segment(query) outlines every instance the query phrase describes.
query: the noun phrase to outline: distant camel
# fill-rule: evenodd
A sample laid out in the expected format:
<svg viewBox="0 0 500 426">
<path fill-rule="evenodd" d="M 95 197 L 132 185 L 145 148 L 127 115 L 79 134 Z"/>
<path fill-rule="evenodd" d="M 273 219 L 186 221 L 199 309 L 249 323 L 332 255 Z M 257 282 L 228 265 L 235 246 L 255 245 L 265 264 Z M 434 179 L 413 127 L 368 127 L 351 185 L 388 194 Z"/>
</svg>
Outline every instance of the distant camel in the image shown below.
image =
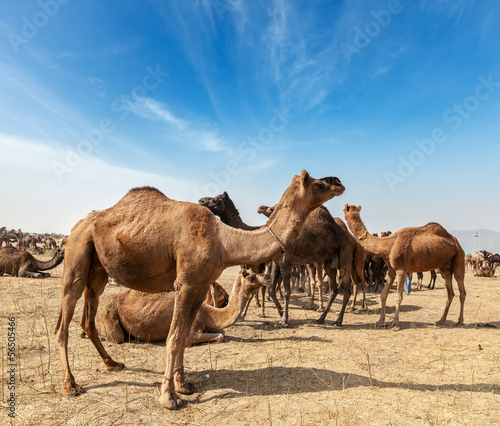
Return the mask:
<svg viewBox="0 0 500 426">
<path fill-rule="evenodd" d="M 465 266 L 465 254 L 457 239 L 446 231 L 442 226 L 436 223 L 430 223 L 421 227 L 412 227 L 404 228 L 385 238 L 377 238 L 369 234 L 360 217 L 361 206 L 355 207 L 346 204 L 344 210 L 346 220 L 351 231 L 356 237 L 365 250 L 383 258 L 389 265 L 389 276 L 381 296 L 381 314 L 377 325 L 383 326 L 385 322 L 385 312 L 387 296 L 396 276 L 398 284 L 397 291 L 396 310 L 392 326 L 395 330 L 399 330 L 399 316 L 400 306 L 403 296 L 403 287 L 406 274 L 410 273 L 427 271 L 438 269 L 445 280 L 448 296 L 444 312 L 437 324 L 444 324 L 454 294 L 452 284 L 452 274 L 455 278 L 459 287 L 460 297 L 460 312 L 458 324 L 463 325 L 463 312 L 466 293 L 464 284 Z"/>
<path fill-rule="evenodd" d="M 244 264 L 259 264 L 271 259 L 297 238 L 308 215 L 328 200 L 343 193 L 345 189 L 337 177 L 314 179 L 304 170 L 300 176 L 294 176 L 290 185 L 283 194 L 276 210 L 265 226 L 255 231 L 245 231 L 229 227 L 220 221 L 207 209 L 197 204 L 172 200 L 156 188 L 146 187 L 132 189 L 112 207 L 91 213 L 72 230 L 66 245 L 66 256 L 62 282 L 62 299 L 60 315 L 54 331 L 61 356 L 63 379 L 62 394 L 77 395 L 85 391 L 76 382 L 71 370 L 68 354 L 69 329 L 77 302 L 84 295 L 84 301 L 81 325 L 97 350 L 109 371 L 122 370 L 124 365 L 113 360 L 105 349 L 98 335 L 95 320 L 99 299 L 110 275 L 125 287 L 141 291 L 156 293 L 175 290 L 175 300 L 172 324 L 166 343 L 166 369 L 158 402 L 168 409 L 180 409 L 185 403 L 177 393 L 192 394 L 195 386 L 185 381 L 184 362 L 184 349 L 195 318 L 210 286 L 226 267 Z"/>
<path fill-rule="evenodd" d="M 64 251 L 57 250 L 52 259 L 45 261 L 38 260 L 28 252 L 19 250 L 13 247 L 6 247 L 1 249 L 0 250 L 0 275 L 6 273 L 14 276 L 36 278 L 45 278 L 50 277 L 50 273 L 38 272 L 52 269 L 61 263 L 64 258 Z"/>
<path fill-rule="evenodd" d="M 483 277 L 493 277 L 498 266 L 493 267 L 495 268 L 491 268 L 485 267 L 476 271 L 476 273 L 474 273 L 474 276 Z"/>
<path fill-rule="evenodd" d="M 107 296 L 103 302 L 102 316 L 98 316 L 98 321 L 101 325 L 101 333 L 110 341 L 117 343 L 124 343 L 126 334 L 139 340 L 150 341 L 157 341 L 166 339 L 170 330 L 174 311 L 175 296 L 174 292 L 156 293 L 147 293 L 129 289 L 123 292 Z M 206 303 L 202 304 L 196 316 L 186 345 L 190 346 L 194 344 L 206 342 L 221 342 L 224 338 L 222 330 L 235 323 L 238 319 L 250 295 L 257 289 L 270 283 L 269 279 L 262 274 L 256 274 L 243 268 L 235 280 L 228 304 L 223 308 L 215 308 Z"/>
</svg>

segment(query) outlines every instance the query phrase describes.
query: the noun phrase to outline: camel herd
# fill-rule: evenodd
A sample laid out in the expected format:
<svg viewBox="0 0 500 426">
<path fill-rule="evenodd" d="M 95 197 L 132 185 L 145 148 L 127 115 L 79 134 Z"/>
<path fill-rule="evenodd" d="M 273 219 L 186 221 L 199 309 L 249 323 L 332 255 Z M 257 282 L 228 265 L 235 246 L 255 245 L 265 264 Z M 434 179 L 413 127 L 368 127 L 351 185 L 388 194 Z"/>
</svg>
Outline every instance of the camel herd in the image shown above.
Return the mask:
<svg viewBox="0 0 500 426">
<path fill-rule="evenodd" d="M 358 286 L 363 291 L 362 308 L 366 308 L 365 289 L 367 284 L 375 289 L 382 284 L 381 311 L 377 326 L 385 326 L 386 301 L 392 284 L 397 281 L 396 309 L 391 328 L 398 331 L 400 308 L 406 274 L 417 272 L 422 286 L 422 272 L 431 271 L 431 282 L 428 288 L 434 288 L 437 269 L 445 280 L 447 298 L 444 311 L 437 324 L 444 324 L 454 296 L 452 278 L 458 283 L 460 306 L 458 324 L 463 324 L 466 293 L 464 285 L 465 267 L 470 263 L 456 238 L 436 223 L 384 233 L 379 237 L 368 232 L 361 219 L 361 206 L 345 205 L 344 220 L 332 216 L 323 203 L 343 193 L 345 188 L 337 177 L 314 179 L 304 170 L 301 175 L 295 176 L 277 204 L 273 207 L 261 206 L 258 211 L 269 218 L 264 226 L 254 227 L 245 224 L 227 193 L 201 199 L 198 204 L 172 200 L 153 187 L 132 188 L 115 206 L 102 211 L 94 211 L 75 225 L 52 259 L 46 262 L 39 261 L 26 251 L 27 239 L 2 228 L 0 241 L 17 242 L 20 248 L 8 247 L 0 249 L 0 273 L 31 277 L 64 261 L 61 310 L 55 331 L 63 368 L 63 395 L 78 395 L 84 391 L 71 372 L 68 354 L 68 329 L 79 298 L 84 298 L 81 326 L 97 350 L 109 371 L 124 369 L 124 365 L 111 357 L 103 346 L 96 324 L 107 341 L 120 343 L 131 337 L 149 341 L 166 339 L 166 371 L 161 388 L 160 403 L 168 409 L 177 409 L 186 404 L 179 394 L 193 394 L 194 386 L 186 380 L 184 370 L 184 347 L 197 343 L 223 341 L 222 329 L 243 318 L 253 296 L 263 309 L 267 293 L 276 307 L 281 326 L 288 327 L 290 299 L 293 284 L 301 289 L 309 278 L 311 300 L 305 307 L 314 309 L 316 287 L 319 292 L 319 308 L 322 312 L 316 323 L 323 324 L 337 294 L 342 293 L 342 306 L 334 324 L 341 327 L 353 287 L 354 295 L 350 309 L 355 309 Z M 242 266 L 229 297 L 215 281 L 226 267 Z M 128 289 L 105 298 L 97 316 L 99 299 L 110 277 Z M 482 262 L 487 262 L 494 274 L 496 255 L 484 252 Z M 328 302 L 323 306 L 323 275 L 328 278 Z M 261 303 L 258 300 L 258 289 L 262 289 Z"/>
</svg>

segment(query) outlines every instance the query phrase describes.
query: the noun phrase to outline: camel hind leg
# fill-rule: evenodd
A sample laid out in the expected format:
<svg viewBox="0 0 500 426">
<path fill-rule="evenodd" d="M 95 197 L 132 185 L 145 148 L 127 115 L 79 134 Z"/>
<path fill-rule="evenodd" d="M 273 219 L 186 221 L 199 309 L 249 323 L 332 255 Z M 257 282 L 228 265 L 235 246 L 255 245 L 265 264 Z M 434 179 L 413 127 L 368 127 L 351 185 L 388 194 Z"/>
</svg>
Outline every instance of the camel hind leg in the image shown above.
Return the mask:
<svg viewBox="0 0 500 426">
<path fill-rule="evenodd" d="M 440 269 L 441 274 L 445 281 L 446 288 L 447 292 L 447 299 L 444 311 L 441 320 L 437 321 L 436 325 L 442 325 L 445 323 L 450 306 L 455 295 L 453 290 L 452 283 L 452 274 L 451 270 L 447 269 Z M 462 320 L 463 322 L 463 317 Z"/>
<path fill-rule="evenodd" d="M 86 284 L 91 264 L 93 247 L 87 246 L 80 251 L 81 255 L 74 254 L 77 250 L 68 253 L 66 258 L 64 267 L 62 297 L 60 314 L 54 332 L 60 353 L 63 372 L 63 385 L 62 394 L 67 395 L 78 395 L 84 392 L 83 388 L 77 384 L 69 366 L 68 351 L 68 336 L 69 326 L 74 313 L 76 304 L 82 295 Z"/>
</svg>

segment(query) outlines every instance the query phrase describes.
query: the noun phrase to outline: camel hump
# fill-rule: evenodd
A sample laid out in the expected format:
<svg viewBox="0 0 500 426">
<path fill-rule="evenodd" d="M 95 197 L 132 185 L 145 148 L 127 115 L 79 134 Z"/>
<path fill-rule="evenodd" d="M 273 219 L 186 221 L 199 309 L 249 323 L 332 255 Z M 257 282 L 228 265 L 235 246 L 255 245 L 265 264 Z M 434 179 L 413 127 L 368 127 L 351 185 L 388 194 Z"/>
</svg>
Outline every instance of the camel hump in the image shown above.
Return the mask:
<svg viewBox="0 0 500 426">
<path fill-rule="evenodd" d="M 157 193 L 163 196 L 165 196 L 161 191 L 154 187 L 148 186 L 140 186 L 142 187 L 137 187 L 130 189 L 128 193 L 141 192 L 152 192 Z"/>
</svg>

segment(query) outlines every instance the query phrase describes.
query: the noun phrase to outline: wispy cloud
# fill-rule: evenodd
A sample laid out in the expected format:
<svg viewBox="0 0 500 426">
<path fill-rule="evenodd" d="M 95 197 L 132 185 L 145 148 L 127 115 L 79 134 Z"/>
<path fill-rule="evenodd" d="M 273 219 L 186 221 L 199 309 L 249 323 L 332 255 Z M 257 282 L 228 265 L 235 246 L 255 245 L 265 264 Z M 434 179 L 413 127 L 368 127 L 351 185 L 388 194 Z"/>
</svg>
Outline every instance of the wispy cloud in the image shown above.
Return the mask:
<svg viewBox="0 0 500 426">
<path fill-rule="evenodd" d="M 174 116 L 172 112 L 167 109 L 166 105 L 155 100 L 149 97 L 145 97 L 131 101 L 127 101 L 126 104 L 130 111 L 137 115 L 151 120 L 162 121 L 183 131 L 187 126 L 186 122 Z"/>
</svg>

